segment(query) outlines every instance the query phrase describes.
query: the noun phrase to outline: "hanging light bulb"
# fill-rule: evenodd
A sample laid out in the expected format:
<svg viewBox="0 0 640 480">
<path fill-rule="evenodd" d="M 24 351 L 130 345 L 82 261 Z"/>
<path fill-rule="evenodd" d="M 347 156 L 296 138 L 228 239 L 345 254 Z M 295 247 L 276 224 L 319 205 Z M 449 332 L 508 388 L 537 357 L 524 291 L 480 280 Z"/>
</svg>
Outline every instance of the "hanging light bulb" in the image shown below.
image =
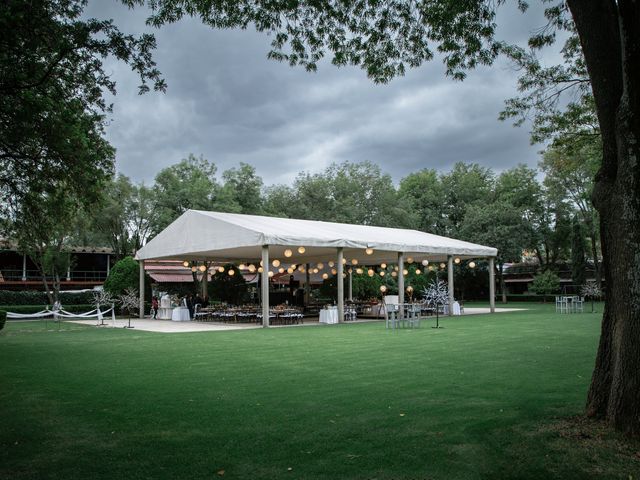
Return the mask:
<svg viewBox="0 0 640 480">
<path fill-rule="evenodd" d="M 256 269 L 255 265 L 251 264 L 248 267 L 248 269 L 250 273 L 254 273 L 256 270 Z"/>
<path fill-rule="evenodd" d="M 434 270 L 433 266 L 430 265 L 428 268 L 429 271 L 433 271 Z"/>
<path fill-rule="evenodd" d="M 274 259 L 272 262 L 273 267 L 279 267 L 281 263 L 278 259 Z"/>
<path fill-rule="evenodd" d="M 406 291 L 410 294 L 412 294 L 414 290 L 414 289 L 410 284 L 406 289 Z"/>
<path fill-rule="evenodd" d="M 368 248 L 365 249 L 366 256 L 367 255 L 372 255 L 374 252 L 373 248 L 368 247 Z"/>
<path fill-rule="evenodd" d="M 235 270 L 231 269 L 228 270 L 228 275 L 230 276 L 234 276 L 235 274 Z"/>
<path fill-rule="evenodd" d="M 347 262 L 347 259 L 345 258 L 342 259 L 342 263 L 344 266 Z"/>
<path fill-rule="evenodd" d="M 269 271 L 268 273 L 268 277 L 270 278 L 274 276 L 274 272 L 273 271 Z"/>
<path fill-rule="evenodd" d="M 387 287 L 385 285 L 381 285 L 380 287 L 380 291 L 383 293 L 385 293 L 387 291 Z"/>
<path fill-rule="evenodd" d="M 199 271 L 203 273 L 207 270 L 207 268 L 204 264 L 199 266 Z"/>
<path fill-rule="evenodd" d="M 287 273 L 289 274 L 293 274 L 294 270 L 294 269 L 290 267 L 287 269 Z"/>
<path fill-rule="evenodd" d="M 263 273 L 264 270 L 263 267 L 260 267 L 257 269 L 259 273 Z"/>
<path fill-rule="evenodd" d="M 415 272 L 416 275 L 420 275 L 422 273 L 420 269 L 416 269 Z"/>
<path fill-rule="evenodd" d="M 183 264 L 184 267 L 189 267 L 190 264 L 189 261 L 184 261 Z"/>
<path fill-rule="evenodd" d="M 383 277 L 384 277 L 386 272 L 383 270 L 379 272 L 380 276 Z"/>
<path fill-rule="evenodd" d="M 304 246 L 299 246 L 297 250 L 298 250 L 298 253 L 303 254 L 304 254 L 306 250 Z"/>
<path fill-rule="evenodd" d="M 196 272 L 197 269 L 196 266 L 192 266 L 191 269 L 192 272 Z"/>
<path fill-rule="evenodd" d="M 238 267 L 240 269 L 238 270 L 242 270 L 246 269 L 246 265 L 244 263 L 240 263 Z"/>
<path fill-rule="evenodd" d="M 397 273 L 396 271 L 392 271 L 391 274 L 391 276 L 395 278 L 396 276 L 397 278 Z"/>
<path fill-rule="evenodd" d="M 307 272 L 306 271 L 305 267 L 301 266 L 298 270 L 299 272 L 303 273 Z"/>
<path fill-rule="evenodd" d="M 328 264 L 329 267 L 334 267 L 335 265 L 336 264 L 332 261 L 329 261 Z"/>
<path fill-rule="evenodd" d="M 297 269 L 297 265 L 295 264 L 291 264 L 290 269 L 291 267 L 294 271 L 295 270 Z"/>
<path fill-rule="evenodd" d="M 263 265 L 263 263 L 262 259 L 259 263 L 259 264 L 262 268 Z"/>
<path fill-rule="evenodd" d="M 457 257 L 454 259 L 454 263 L 456 264 L 460 264 L 461 260 L 459 257 Z"/>
<path fill-rule="evenodd" d="M 363 269 L 361 268 L 357 268 L 356 271 L 357 274 L 359 275 L 363 274 Z"/>
<path fill-rule="evenodd" d="M 468 268 L 474 269 L 476 267 L 476 263 L 474 261 L 470 261 L 472 262 L 469 262 L 468 266 L 470 267 Z"/>
<path fill-rule="evenodd" d="M 441 263 L 440 266 L 441 269 L 443 269 L 447 266 L 446 265 L 445 263 Z"/>
<path fill-rule="evenodd" d="M 387 264 L 385 263 L 381 263 L 381 268 L 385 269 L 387 268 Z"/>
<path fill-rule="evenodd" d="M 319 271 L 319 269 L 318 268 L 314 268 L 313 271 L 313 273 L 317 274 Z"/>
<path fill-rule="evenodd" d="M 394 269 L 396 272 L 399 271 L 399 267 L 397 266 L 398 265 L 394 266 Z"/>
<path fill-rule="evenodd" d="M 284 256 L 288 258 L 292 256 L 293 253 L 291 249 L 286 249 L 284 252 Z"/>
<path fill-rule="evenodd" d="M 409 257 L 405 260 L 407 260 L 407 263 L 411 264 L 411 263 L 415 262 L 414 261 L 413 257 Z"/>
<path fill-rule="evenodd" d="M 338 274 L 337 273 L 337 271 L 334 267 L 332 270 L 331 268 L 331 273 L 334 275 Z"/>
<path fill-rule="evenodd" d="M 284 267 L 280 267 L 278 270 L 279 273 L 281 274 L 285 272 L 285 271 Z"/>
<path fill-rule="evenodd" d="M 223 273 L 225 270 L 224 266 L 219 266 L 218 268 L 218 272 Z"/>
<path fill-rule="evenodd" d="M 351 264 L 355 266 L 356 265 L 358 265 L 358 260 L 354 258 L 354 259 L 351 260 Z"/>
<path fill-rule="evenodd" d="M 369 269 L 367 272 L 367 273 L 370 277 L 374 277 L 373 276 L 375 273 L 373 269 Z"/>
<path fill-rule="evenodd" d="M 326 280 L 327 278 L 328 280 L 329 276 L 327 273 L 323 273 L 322 276 L 322 278 Z"/>
<path fill-rule="evenodd" d="M 324 264 L 320 262 L 317 264 L 317 268 L 320 270 L 322 270 L 324 268 Z"/>
<path fill-rule="evenodd" d="M 347 277 L 347 274 L 345 273 L 342 274 L 343 279 Z"/>
<path fill-rule="evenodd" d="M 421 262 L 424 267 L 425 265 L 425 267 L 429 265 L 429 261 L 427 259 L 423 259 L 425 260 L 421 260 L 423 261 Z"/>
</svg>

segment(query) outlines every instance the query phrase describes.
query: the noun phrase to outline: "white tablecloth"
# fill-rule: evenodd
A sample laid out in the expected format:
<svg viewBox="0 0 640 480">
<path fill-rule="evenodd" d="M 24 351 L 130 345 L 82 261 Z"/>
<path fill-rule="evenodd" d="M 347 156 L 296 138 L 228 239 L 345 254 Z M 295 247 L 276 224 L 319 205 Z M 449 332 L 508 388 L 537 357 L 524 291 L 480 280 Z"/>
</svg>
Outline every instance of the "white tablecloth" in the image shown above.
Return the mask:
<svg viewBox="0 0 640 480">
<path fill-rule="evenodd" d="M 173 309 L 171 319 L 173 321 L 190 321 L 190 317 L 188 308 L 184 307 L 177 307 Z"/>
<path fill-rule="evenodd" d="M 324 309 L 320 310 L 319 319 L 319 323 L 324 323 L 331 324 L 338 323 L 338 313 L 337 308 L 332 308 L 328 309 Z"/>
</svg>

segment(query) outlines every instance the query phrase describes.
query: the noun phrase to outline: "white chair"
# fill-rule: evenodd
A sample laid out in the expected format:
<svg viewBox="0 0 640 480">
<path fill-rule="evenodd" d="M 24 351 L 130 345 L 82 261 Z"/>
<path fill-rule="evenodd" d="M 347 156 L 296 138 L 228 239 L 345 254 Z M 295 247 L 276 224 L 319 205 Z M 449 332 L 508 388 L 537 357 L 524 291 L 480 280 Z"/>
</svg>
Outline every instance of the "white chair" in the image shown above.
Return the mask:
<svg viewBox="0 0 640 480">
<path fill-rule="evenodd" d="M 384 303 L 384 309 L 386 325 L 387 329 L 391 328 L 395 329 L 399 327 L 399 320 L 397 314 L 398 313 L 396 304 L 388 304 Z"/>
</svg>

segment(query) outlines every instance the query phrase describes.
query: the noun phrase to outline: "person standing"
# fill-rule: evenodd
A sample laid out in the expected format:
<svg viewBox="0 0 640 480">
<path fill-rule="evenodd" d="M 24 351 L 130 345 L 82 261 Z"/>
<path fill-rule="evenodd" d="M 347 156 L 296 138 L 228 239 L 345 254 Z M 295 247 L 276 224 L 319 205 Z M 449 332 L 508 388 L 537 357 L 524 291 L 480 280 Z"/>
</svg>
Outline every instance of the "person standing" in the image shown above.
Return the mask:
<svg viewBox="0 0 640 480">
<path fill-rule="evenodd" d="M 155 295 L 154 297 L 153 295 L 151 304 L 152 314 L 152 318 L 155 319 L 157 318 L 158 307 L 159 307 L 158 303 L 158 299 Z"/>
</svg>

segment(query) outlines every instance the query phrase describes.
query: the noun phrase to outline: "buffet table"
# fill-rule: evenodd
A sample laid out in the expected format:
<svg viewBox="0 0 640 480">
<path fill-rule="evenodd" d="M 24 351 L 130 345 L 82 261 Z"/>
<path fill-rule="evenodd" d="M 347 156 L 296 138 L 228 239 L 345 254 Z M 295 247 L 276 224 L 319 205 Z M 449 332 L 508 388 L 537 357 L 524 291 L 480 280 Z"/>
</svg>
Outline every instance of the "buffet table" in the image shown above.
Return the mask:
<svg viewBox="0 0 640 480">
<path fill-rule="evenodd" d="M 338 323 L 338 314 L 337 307 L 331 307 L 327 309 L 321 309 L 319 313 L 319 323 L 334 324 Z"/>
<path fill-rule="evenodd" d="M 172 313 L 171 320 L 174 321 L 189 321 L 191 320 L 188 308 L 186 307 L 174 307 Z"/>
</svg>

